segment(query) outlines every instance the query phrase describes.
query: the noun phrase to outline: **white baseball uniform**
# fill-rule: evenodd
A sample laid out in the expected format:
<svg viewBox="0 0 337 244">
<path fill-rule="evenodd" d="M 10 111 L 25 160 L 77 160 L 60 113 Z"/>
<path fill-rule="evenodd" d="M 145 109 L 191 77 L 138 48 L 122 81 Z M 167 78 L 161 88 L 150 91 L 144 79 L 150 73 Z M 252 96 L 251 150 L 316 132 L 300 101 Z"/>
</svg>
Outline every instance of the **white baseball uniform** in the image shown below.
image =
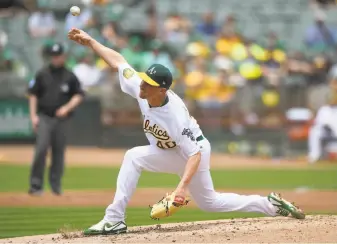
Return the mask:
<svg viewBox="0 0 337 244">
<path fill-rule="evenodd" d="M 337 137 L 337 106 L 323 105 L 318 111 L 312 127 L 310 128 L 308 142 L 309 156 L 308 154 L 309 162 L 313 163 L 317 161 L 321 157 L 322 153 L 322 139 L 328 136 L 333 137 Z M 330 136 L 324 128 L 324 127 L 328 127 L 331 131 Z"/>
<path fill-rule="evenodd" d="M 276 216 L 276 208 L 268 201 L 267 197 L 256 195 L 245 196 L 232 193 L 219 193 L 214 190 L 212 179 L 210 173 L 210 163 L 211 147 L 209 141 L 205 138 L 199 141 L 195 139 L 203 134 L 195 119 L 189 115 L 189 113 L 182 100 L 171 90 L 167 91 L 168 101 L 165 105 L 158 107 L 150 107 L 146 99 L 139 98 L 140 86 L 142 81 L 132 67 L 126 63 L 119 66 L 119 78 L 122 91 L 137 99 L 142 114 L 144 118 L 143 128 L 150 145 L 134 147 L 126 152 L 117 180 L 117 188 L 113 202 L 107 207 L 104 220 L 113 222 L 124 221 L 125 217 L 125 211 L 127 204 L 135 190 L 140 176 L 143 170 L 153 172 L 171 173 L 182 177 L 188 158 L 200 151 L 201 153 L 201 161 L 198 170 L 190 182 L 189 189 L 192 199 L 202 210 L 216 212 L 242 211 L 245 212 L 259 212 L 272 216 Z"/>
</svg>

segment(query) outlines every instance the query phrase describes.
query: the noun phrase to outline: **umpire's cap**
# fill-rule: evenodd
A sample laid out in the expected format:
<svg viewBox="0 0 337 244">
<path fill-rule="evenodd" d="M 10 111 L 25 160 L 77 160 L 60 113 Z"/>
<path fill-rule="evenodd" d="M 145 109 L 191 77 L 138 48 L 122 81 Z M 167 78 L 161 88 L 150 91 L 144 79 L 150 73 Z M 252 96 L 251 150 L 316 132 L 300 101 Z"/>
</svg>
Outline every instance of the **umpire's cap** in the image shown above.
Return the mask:
<svg viewBox="0 0 337 244">
<path fill-rule="evenodd" d="M 56 43 L 52 45 L 49 48 L 49 49 L 47 53 L 51 56 L 58 56 L 64 54 L 64 49 L 63 45 L 59 43 Z"/>
</svg>

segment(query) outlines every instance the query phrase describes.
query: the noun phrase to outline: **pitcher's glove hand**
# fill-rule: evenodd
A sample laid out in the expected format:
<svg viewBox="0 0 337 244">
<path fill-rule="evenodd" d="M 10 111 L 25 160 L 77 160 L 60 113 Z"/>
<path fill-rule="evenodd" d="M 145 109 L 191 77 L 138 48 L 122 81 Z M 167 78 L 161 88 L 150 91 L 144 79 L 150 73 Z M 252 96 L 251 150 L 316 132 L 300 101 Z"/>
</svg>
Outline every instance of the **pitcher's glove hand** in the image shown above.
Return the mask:
<svg viewBox="0 0 337 244">
<path fill-rule="evenodd" d="M 186 198 L 179 196 L 177 196 L 173 193 L 169 194 L 167 194 L 167 196 L 163 198 L 158 202 L 151 207 L 150 217 L 153 219 L 158 220 L 172 215 L 176 212 L 182 207 L 187 205 L 190 200 L 187 196 Z"/>
</svg>

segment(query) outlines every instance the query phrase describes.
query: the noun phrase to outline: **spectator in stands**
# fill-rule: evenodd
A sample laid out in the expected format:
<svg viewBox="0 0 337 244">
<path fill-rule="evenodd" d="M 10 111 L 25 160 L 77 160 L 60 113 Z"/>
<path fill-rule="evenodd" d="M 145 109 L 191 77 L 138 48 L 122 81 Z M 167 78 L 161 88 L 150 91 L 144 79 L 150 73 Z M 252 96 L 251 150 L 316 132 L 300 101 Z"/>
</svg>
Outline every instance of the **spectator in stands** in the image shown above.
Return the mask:
<svg viewBox="0 0 337 244">
<path fill-rule="evenodd" d="M 265 47 L 266 49 L 271 50 L 280 50 L 284 51 L 286 50 L 286 46 L 285 41 L 280 38 L 275 32 L 272 31 L 268 33 L 261 42 L 261 45 Z"/>
<path fill-rule="evenodd" d="M 191 27 L 191 23 L 185 18 L 184 17 L 173 13 L 168 16 L 164 23 L 163 32 L 160 37 L 167 43 L 171 46 L 180 50 L 183 50 L 189 41 L 190 36 L 189 35 L 189 31 Z"/>
<path fill-rule="evenodd" d="M 208 12 L 204 14 L 203 14 L 201 23 L 199 23 L 196 27 L 197 31 L 198 31 L 204 35 L 204 36 L 213 38 L 214 37 L 216 36 L 219 30 L 219 28 L 214 19 L 214 15 L 212 12 Z"/>
<path fill-rule="evenodd" d="M 320 11 L 316 11 L 315 16 L 315 22 L 310 26 L 308 28 L 305 34 L 305 43 L 310 50 L 321 52 L 330 49 L 334 49 L 337 43 L 337 28 L 327 25 L 325 21 L 326 20 L 326 16 L 324 12 Z"/>
<path fill-rule="evenodd" d="M 234 27 L 233 27 L 231 23 L 230 25 L 226 22 L 218 36 L 218 38 L 215 45 L 216 51 L 225 56 L 229 56 L 232 52 L 236 44 L 238 44 L 242 43 L 242 40 L 240 36 L 236 31 Z"/>
<path fill-rule="evenodd" d="M 124 39 L 125 34 L 123 30 L 119 24 L 115 21 L 110 21 L 104 25 L 101 31 L 102 36 L 104 39 L 104 41 L 105 45 L 111 47 L 115 49 L 119 49 L 126 46 L 127 44 L 125 38 Z"/>
<path fill-rule="evenodd" d="M 227 16 L 220 30 L 218 30 L 222 33 L 225 33 L 229 35 L 229 36 L 234 38 L 234 37 L 239 39 L 239 38 L 241 31 L 238 25 L 237 20 L 233 14 L 231 14 Z"/>
<path fill-rule="evenodd" d="M 129 64 L 137 70 L 141 70 L 143 66 L 144 54 L 142 47 L 141 39 L 139 37 L 135 36 L 134 36 L 129 39 L 129 45 L 122 49 L 121 52 L 122 56 L 127 60 Z"/>
<path fill-rule="evenodd" d="M 284 70 L 286 58 L 286 53 L 279 49 L 275 49 L 271 48 L 266 50 L 266 54 L 267 56 L 265 61 L 264 61 L 262 66 L 263 70 L 263 75 L 265 79 L 269 86 L 270 85 L 277 87 L 281 85 L 281 80 L 284 75 Z"/>
<path fill-rule="evenodd" d="M 188 73 L 186 75 L 184 79 L 186 87 L 186 98 L 194 101 L 198 101 L 202 100 L 206 97 L 208 97 L 209 89 L 209 88 L 214 82 L 214 77 L 212 77 L 209 73 L 208 66 L 208 62 L 203 57 L 197 56 L 199 57 L 193 57 L 187 68 L 188 69 Z"/>
<path fill-rule="evenodd" d="M 240 95 L 239 111 L 240 109 L 246 118 L 255 117 L 259 110 L 259 101 L 264 88 L 263 77 L 263 73 L 262 66 L 264 54 L 264 50 L 253 42 L 252 40 L 245 40 L 244 43 L 240 43 L 235 46 L 231 54 L 238 72 L 244 80 L 244 85 L 240 90 L 241 94 Z"/>
<path fill-rule="evenodd" d="M 85 91 L 89 90 L 90 88 L 98 84 L 100 81 L 102 74 L 100 69 L 96 67 L 95 62 L 95 57 L 93 53 L 89 52 L 87 52 L 83 50 L 78 55 L 78 62 L 73 69 L 73 72 L 77 77 L 82 86 Z"/>
<path fill-rule="evenodd" d="M 329 93 L 328 78 L 328 73 L 331 67 L 330 61 L 326 55 L 321 54 L 314 57 L 311 61 L 312 71 L 308 81 L 308 88 L 307 86 L 308 94 L 308 107 L 315 112 L 328 101 L 326 99 Z"/>
<path fill-rule="evenodd" d="M 312 69 L 308 59 L 305 56 L 302 52 L 297 51 L 292 53 L 288 54 L 287 64 L 286 66 L 287 74 L 288 74 L 290 78 L 294 79 L 293 83 L 297 81 L 295 80 L 301 80 L 298 82 L 302 83 L 302 82 L 307 80 L 307 76 L 312 73 Z"/>
<path fill-rule="evenodd" d="M 287 57 L 287 61 L 286 59 L 284 70 L 285 68 L 285 92 L 287 95 L 287 99 L 285 102 L 285 108 L 300 107 L 306 106 L 306 100 L 301 99 L 306 97 L 306 89 L 308 80 L 310 75 L 312 71 L 311 65 L 308 59 L 303 52 L 297 51 L 292 52 L 288 52 Z"/>
<path fill-rule="evenodd" d="M 261 50 L 259 50 L 254 53 L 254 47 L 252 42 L 248 40 L 244 43 L 244 47 L 240 50 L 236 50 L 238 51 L 237 56 L 235 55 L 232 57 L 236 58 L 236 62 L 239 72 L 243 78 L 245 78 L 247 82 L 247 84 L 255 85 L 256 84 L 261 84 L 263 75 L 262 72 L 261 60 L 260 60 L 257 52 Z M 239 51 L 243 51 L 240 55 Z"/>
<path fill-rule="evenodd" d="M 204 96 L 198 100 L 198 105 L 202 108 L 207 108 L 213 109 L 211 108 L 223 109 L 225 105 L 230 103 L 233 100 L 236 90 L 234 86 L 229 84 L 230 79 L 229 74 L 226 69 L 218 69 L 216 76 L 211 76 L 205 80 L 204 87 Z"/>
<path fill-rule="evenodd" d="M 53 36 L 56 32 L 56 23 L 54 15 L 52 11 L 48 11 L 43 5 L 39 10 L 39 11 L 33 13 L 29 18 L 28 23 L 28 27 L 30 35 L 35 38 L 43 38 L 48 37 L 46 38 Z"/>
<path fill-rule="evenodd" d="M 143 64 L 141 68 L 141 70 L 146 70 L 150 65 L 154 63 L 158 63 L 163 65 L 168 68 L 172 72 L 173 76 L 176 73 L 175 68 L 172 62 L 172 60 L 168 52 L 163 51 L 163 44 L 162 42 L 158 40 L 154 40 L 151 45 L 150 48 L 151 51 L 144 53 L 144 57 Z"/>
</svg>

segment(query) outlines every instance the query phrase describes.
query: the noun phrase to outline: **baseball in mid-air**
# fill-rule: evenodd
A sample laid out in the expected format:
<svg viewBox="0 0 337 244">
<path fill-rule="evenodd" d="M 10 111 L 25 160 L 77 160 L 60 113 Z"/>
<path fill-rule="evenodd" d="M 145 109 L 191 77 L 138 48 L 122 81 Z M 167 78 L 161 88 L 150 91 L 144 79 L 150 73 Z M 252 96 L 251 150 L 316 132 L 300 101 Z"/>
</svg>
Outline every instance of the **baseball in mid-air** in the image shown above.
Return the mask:
<svg viewBox="0 0 337 244">
<path fill-rule="evenodd" d="M 72 6 L 70 9 L 71 14 L 74 16 L 78 16 L 80 13 L 80 8 L 77 6 Z"/>
</svg>

